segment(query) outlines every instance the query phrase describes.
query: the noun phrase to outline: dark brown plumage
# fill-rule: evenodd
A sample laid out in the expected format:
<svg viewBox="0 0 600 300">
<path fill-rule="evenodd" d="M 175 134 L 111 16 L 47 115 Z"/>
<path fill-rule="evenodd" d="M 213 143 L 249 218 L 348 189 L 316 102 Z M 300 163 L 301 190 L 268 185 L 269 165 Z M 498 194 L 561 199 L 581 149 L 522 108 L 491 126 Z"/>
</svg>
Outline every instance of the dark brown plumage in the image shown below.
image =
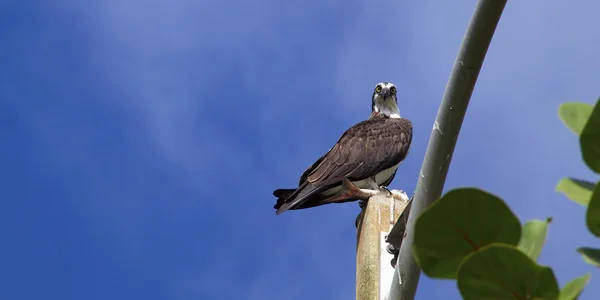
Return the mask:
<svg viewBox="0 0 600 300">
<path fill-rule="evenodd" d="M 278 198 L 274 207 L 279 214 L 287 210 L 302 209 L 332 203 L 340 203 L 357 200 L 348 198 L 331 200 L 335 194 L 331 195 L 331 189 L 340 187 L 344 178 L 354 182 L 371 178 L 383 171 L 398 165 L 408 154 L 412 138 L 412 124 L 410 120 L 403 118 L 389 118 L 373 112 L 369 119 L 358 123 L 347 130 L 330 150 L 309 167 L 305 171 L 300 178 L 298 189 L 277 189 L 272 194 Z M 395 176 L 396 170 L 393 170 L 390 176 L 382 182 L 376 182 L 382 186 L 388 186 Z"/>
</svg>

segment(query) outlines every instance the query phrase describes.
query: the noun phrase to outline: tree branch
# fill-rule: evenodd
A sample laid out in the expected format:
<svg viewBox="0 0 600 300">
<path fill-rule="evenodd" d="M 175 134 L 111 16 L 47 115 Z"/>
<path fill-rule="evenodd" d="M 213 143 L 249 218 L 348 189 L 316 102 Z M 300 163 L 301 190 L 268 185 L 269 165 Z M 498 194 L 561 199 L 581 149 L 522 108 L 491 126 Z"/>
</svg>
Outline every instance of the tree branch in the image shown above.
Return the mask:
<svg viewBox="0 0 600 300">
<path fill-rule="evenodd" d="M 414 237 L 414 226 L 417 218 L 423 210 L 441 196 L 453 153 L 460 130 L 476 81 L 495 30 L 507 1 L 503 0 L 479 0 L 468 27 L 458 54 L 450 77 L 432 130 L 417 184 L 411 210 L 406 225 L 406 241 L 401 245 L 388 300 L 400 300 L 414 299 L 421 271 L 413 257 L 412 244 Z M 395 246 L 399 246 L 403 238 L 402 222 L 397 222 L 387 240 Z"/>
</svg>

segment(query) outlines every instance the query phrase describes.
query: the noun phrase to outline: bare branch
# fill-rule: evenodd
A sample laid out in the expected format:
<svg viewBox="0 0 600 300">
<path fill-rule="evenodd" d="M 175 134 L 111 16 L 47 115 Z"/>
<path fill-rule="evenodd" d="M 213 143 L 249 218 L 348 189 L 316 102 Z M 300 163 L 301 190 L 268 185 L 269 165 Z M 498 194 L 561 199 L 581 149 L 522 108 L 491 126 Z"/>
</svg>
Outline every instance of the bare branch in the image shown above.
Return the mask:
<svg viewBox="0 0 600 300">
<path fill-rule="evenodd" d="M 406 240 L 402 244 L 396 266 L 395 275 L 392 282 L 388 300 L 394 300 L 399 299 L 403 300 L 414 299 L 421 271 L 413 258 L 412 243 L 414 236 L 414 225 L 417 218 L 423 210 L 441 196 L 453 153 L 460 130 L 476 81 L 495 30 L 507 1 L 503 0 L 479 0 L 468 27 L 458 54 L 435 121 L 419 176 L 411 209 L 406 226 Z M 402 240 L 403 232 L 402 223 L 398 222 L 391 232 L 388 240 L 398 246 Z"/>
</svg>

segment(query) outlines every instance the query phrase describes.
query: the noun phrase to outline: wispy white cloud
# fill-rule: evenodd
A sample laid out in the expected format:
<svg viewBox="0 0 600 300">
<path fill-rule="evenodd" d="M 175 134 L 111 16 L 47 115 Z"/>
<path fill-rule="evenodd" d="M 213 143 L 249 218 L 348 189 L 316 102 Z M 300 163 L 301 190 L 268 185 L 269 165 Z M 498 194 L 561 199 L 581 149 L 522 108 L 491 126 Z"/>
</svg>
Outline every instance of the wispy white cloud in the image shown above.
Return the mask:
<svg viewBox="0 0 600 300">
<path fill-rule="evenodd" d="M 92 1 L 84 5 L 68 2 L 66 8 L 85 18 L 91 45 L 90 62 L 106 79 L 114 82 L 127 96 L 128 102 L 115 103 L 144 118 L 158 148 L 162 150 L 168 160 L 197 175 L 193 177 L 196 182 L 204 172 L 224 163 L 230 168 L 242 167 L 250 158 L 242 145 L 236 145 L 233 129 L 240 127 L 239 118 L 248 118 L 250 126 L 256 127 L 257 139 L 272 138 L 284 113 L 308 105 L 328 106 L 314 96 L 301 102 L 290 102 L 287 98 L 305 94 L 309 97 L 315 94 L 306 90 L 315 71 L 300 67 L 298 60 L 314 59 L 304 64 L 313 65 L 323 60 L 316 54 L 302 56 L 297 50 L 306 48 L 301 38 L 316 31 L 312 20 L 321 19 L 338 8 L 333 2 L 310 6 L 293 2 L 285 5 L 272 1 L 247 4 L 230 1 L 213 2 L 183 1 Z M 327 41 L 309 48 L 327 52 Z M 214 160 L 216 156 L 229 157 L 228 161 Z M 241 103 L 240 99 L 249 99 L 252 103 Z M 227 114 L 223 110 L 236 118 L 227 120 Z M 294 35 L 299 39 L 288 39 L 287 35 Z M 289 67 L 295 68 L 295 72 L 289 72 Z M 206 136 L 211 136 L 210 142 L 206 142 Z"/>
<path fill-rule="evenodd" d="M 265 169 L 273 169 L 276 175 L 292 164 L 274 163 L 294 157 L 300 161 L 293 166 L 300 171 L 328 146 L 314 146 L 313 141 L 329 144 L 340 134 L 321 131 L 323 117 L 340 118 L 334 104 L 323 100 L 339 93 L 330 87 L 336 73 L 326 71 L 334 68 L 335 31 L 322 28 L 321 24 L 329 24 L 328 17 L 340 14 L 339 5 L 323 3 L 307 6 L 300 2 L 283 5 L 277 2 L 243 4 L 223 2 L 162 1 L 138 2 L 99 1 L 85 4 L 67 3 L 61 8 L 82 20 L 90 42 L 89 66 L 115 87 L 115 92 L 125 96 L 104 104 L 120 108 L 141 121 L 138 129 L 167 160 L 161 167 L 175 167 L 179 177 L 196 186 L 200 194 L 199 201 L 215 201 L 214 192 L 244 186 L 239 182 L 223 183 L 232 179 L 241 180 L 248 175 L 261 187 L 260 191 L 251 188 L 245 192 L 252 197 L 265 197 L 269 204 L 259 204 L 263 213 L 272 218 L 270 190 L 275 187 L 267 183 L 267 178 L 276 179 L 263 173 Z M 229 279 L 241 287 L 227 292 L 254 296 L 261 299 L 277 294 L 304 298 L 308 292 L 317 295 L 337 290 L 352 281 L 334 279 L 339 271 L 354 271 L 347 263 L 355 258 L 350 250 L 340 255 L 333 250 L 324 256 L 319 254 L 333 243 L 346 250 L 346 238 L 330 237 L 326 232 L 352 232 L 353 216 L 341 223 L 320 212 L 320 224 L 309 225 L 303 232 L 297 230 L 305 226 L 307 220 L 293 216 L 291 222 L 257 222 L 252 215 L 243 215 L 240 207 L 250 208 L 263 199 L 245 199 L 245 203 L 236 204 L 229 216 L 224 215 L 223 232 L 237 231 L 234 240 L 239 240 L 241 232 L 254 228 L 266 237 L 249 239 L 243 249 L 253 262 L 261 261 L 260 273 Z M 172 271 L 174 299 L 185 299 L 191 295 L 209 296 L 222 289 L 216 282 L 227 282 L 230 274 L 244 274 L 242 258 L 236 251 L 226 251 L 231 245 L 216 245 L 205 254 L 214 259 L 214 264 L 199 263 L 189 265 L 195 269 Z M 131 220 L 141 222 L 142 233 L 148 230 L 148 215 L 164 215 L 168 205 L 153 205 L 147 208 L 137 204 L 141 216 L 130 215 Z M 169 206 L 191 207 L 181 199 L 170 199 Z M 209 204 L 208 209 L 225 213 L 228 206 Z M 294 140 L 312 131 L 308 143 L 299 143 Z M 334 258 L 344 267 L 331 268 L 327 263 Z M 252 134 L 252 148 L 244 142 L 245 134 Z M 348 289 L 340 292 L 347 298 L 354 289 Z M 263 166 L 260 161 L 269 161 L 275 166 Z M 287 184 L 294 185 L 298 179 L 294 176 Z M 237 191 L 235 197 L 243 197 L 244 193 Z M 225 168 L 228 173 L 214 173 Z M 368 102 L 363 106 L 368 111 Z"/>
</svg>

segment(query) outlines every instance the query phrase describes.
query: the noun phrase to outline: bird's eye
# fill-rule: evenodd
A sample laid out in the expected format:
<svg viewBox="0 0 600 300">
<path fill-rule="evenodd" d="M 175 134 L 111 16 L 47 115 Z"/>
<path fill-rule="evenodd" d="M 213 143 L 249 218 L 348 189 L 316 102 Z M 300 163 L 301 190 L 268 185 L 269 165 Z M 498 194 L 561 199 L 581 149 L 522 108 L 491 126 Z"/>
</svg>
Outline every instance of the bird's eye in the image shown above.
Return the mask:
<svg viewBox="0 0 600 300">
<path fill-rule="evenodd" d="M 391 87 L 390 90 L 391 94 L 396 94 L 396 88 L 395 87 Z"/>
<path fill-rule="evenodd" d="M 378 85 L 377 87 L 376 85 L 375 91 L 376 93 L 380 93 L 382 89 L 382 87 Z"/>
</svg>

